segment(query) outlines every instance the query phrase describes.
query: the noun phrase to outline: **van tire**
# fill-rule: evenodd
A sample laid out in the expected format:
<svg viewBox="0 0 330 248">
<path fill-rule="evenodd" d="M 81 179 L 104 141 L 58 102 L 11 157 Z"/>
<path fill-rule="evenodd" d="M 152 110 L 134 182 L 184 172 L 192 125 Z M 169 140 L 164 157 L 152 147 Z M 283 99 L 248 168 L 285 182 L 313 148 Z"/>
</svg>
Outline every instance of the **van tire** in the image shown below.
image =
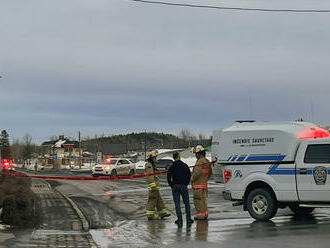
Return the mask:
<svg viewBox="0 0 330 248">
<path fill-rule="evenodd" d="M 135 174 L 135 172 L 132 168 L 129 173 L 130 177 L 131 176 Z"/>
<path fill-rule="evenodd" d="M 257 220 L 262 221 L 266 221 L 272 218 L 276 215 L 278 209 L 278 205 L 275 196 L 268 190 L 264 188 L 256 188 L 249 193 L 247 197 L 247 209 L 251 217 Z"/>
<path fill-rule="evenodd" d="M 303 215 L 307 215 L 313 212 L 315 208 L 313 207 L 300 207 L 299 204 L 295 203 L 294 204 L 290 204 L 289 207 L 292 212 L 296 215 L 303 216 Z"/>
</svg>

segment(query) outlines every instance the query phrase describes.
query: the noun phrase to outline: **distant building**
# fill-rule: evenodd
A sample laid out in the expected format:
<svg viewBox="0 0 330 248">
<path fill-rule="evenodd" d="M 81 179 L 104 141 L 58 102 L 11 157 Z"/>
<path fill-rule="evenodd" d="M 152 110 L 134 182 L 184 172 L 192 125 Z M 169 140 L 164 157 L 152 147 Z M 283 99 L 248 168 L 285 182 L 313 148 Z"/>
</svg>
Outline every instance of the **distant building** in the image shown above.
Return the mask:
<svg viewBox="0 0 330 248">
<path fill-rule="evenodd" d="M 78 141 L 70 140 L 62 135 L 60 135 L 58 140 L 46 141 L 41 144 L 43 156 L 42 157 L 42 162 L 44 165 L 48 165 L 53 164 L 53 160 L 57 160 L 55 161 L 60 165 L 68 165 L 79 164 L 79 159 L 83 152 L 82 148 L 79 148 L 79 143 Z"/>
</svg>

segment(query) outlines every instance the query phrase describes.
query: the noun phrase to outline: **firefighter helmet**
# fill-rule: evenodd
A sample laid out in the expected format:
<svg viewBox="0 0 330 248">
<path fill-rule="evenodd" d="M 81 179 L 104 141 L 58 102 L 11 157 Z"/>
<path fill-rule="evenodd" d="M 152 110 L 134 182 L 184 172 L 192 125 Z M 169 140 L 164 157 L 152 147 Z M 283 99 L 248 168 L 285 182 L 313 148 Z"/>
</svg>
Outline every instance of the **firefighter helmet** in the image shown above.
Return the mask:
<svg viewBox="0 0 330 248">
<path fill-rule="evenodd" d="M 201 145 L 197 145 L 196 147 L 192 148 L 192 152 L 195 153 L 197 153 L 205 151 L 204 147 Z"/>
<path fill-rule="evenodd" d="M 152 157 L 156 157 L 158 154 L 158 153 L 155 149 L 154 151 L 148 152 L 146 158 L 148 159 Z"/>
</svg>

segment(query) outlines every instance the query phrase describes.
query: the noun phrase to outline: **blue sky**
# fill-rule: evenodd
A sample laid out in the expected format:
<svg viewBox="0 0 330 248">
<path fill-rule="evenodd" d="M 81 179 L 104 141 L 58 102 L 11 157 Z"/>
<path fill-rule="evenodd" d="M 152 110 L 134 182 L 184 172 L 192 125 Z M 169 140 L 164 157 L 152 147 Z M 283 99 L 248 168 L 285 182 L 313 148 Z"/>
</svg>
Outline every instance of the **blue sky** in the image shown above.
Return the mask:
<svg viewBox="0 0 330 248">
<path fill-rule="evenodd" d="M 214 129 L 228 126 L 237 119 L 252 119 L 269 121 L 292 120 L 301 118 L 321 124 L 330 124 L 330 72 L 329 68 L 330 14 L 299 14 L 240 12 L 182 8 L 147 5 L 121 0 L 59 0 L 55 1 L 33 0 L 3 0 L 1 4 L 0 27 L 0 72 L 3 77 L 0 81 L 0 128 L 8 130 L 12 137 L 22 137 L 27 131 L 34 137 L 34 141 L 38 143 L 52 135 L 63 134 L 76 137 L 79 129 L 83 135 L 127 133 L 146 130 L 176 133 L 184 127 L 196 133 L 202 132 L 208 134 Z M 259 1 L 240 1 L 221 1 L 221 5 L 232 6 L 278 8 L 330 8 L 330 4 L 325 1 Z M 220 5 L 217 1 L 202 2 Z M 194 0 L 182 2 L 200 3 Z"/>
</svg>

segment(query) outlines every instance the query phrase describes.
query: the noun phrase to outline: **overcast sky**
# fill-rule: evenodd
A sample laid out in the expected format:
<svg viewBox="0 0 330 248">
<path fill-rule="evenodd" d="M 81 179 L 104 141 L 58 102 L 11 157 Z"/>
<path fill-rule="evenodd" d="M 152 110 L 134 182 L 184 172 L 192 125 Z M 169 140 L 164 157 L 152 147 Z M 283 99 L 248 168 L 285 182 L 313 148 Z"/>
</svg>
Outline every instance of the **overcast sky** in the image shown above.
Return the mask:
<svg viewBox="0 0 330 248">
<path fill-rule="evenodd" d="M 177 133 L 182 127 L 197 132 L 209 133 L 214 129 L 228 126 L 237 119 L 251 119 L 271 121 L 293 120 L 301 118 L 321 124 L 330 124 L 330 13 L 309 14 L 239 12 L 150 5 L 120 0 L 3 0 L 0 4 L 0 73 L 3 77 L 0 81 L 0 129 L 7 129 L 12 138 L 21 137 L 28 131 L 38 144 L 52 135 L 64 134 L 70 136 L 77 136 L 77 131 L 81 130 L 83 135 L 127 133 L 146 130 Z M 285 8 L 311 8 L 330 9 L 329 1 L 306 0 L 272 1 L 268 0 L 224 1 L 190 1 L 184 0 L 180 2 L 211 4 L 238 7 Z"/>
</svg>

